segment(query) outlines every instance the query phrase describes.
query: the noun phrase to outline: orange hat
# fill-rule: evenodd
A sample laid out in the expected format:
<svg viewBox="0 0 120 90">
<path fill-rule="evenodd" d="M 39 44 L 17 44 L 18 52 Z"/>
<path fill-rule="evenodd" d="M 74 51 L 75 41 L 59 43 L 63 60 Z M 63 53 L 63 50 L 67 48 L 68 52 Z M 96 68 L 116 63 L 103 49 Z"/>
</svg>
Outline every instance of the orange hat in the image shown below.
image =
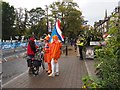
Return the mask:
<svg viewBox="0 0 120 90">
<path fill-rule="evenodd" d="M 52 38 L 56 40 L 58 40 L 58 36 L 56 35 L 55 34 Z"/>
<path fill-rule="evenodd" d="M 51 38 L 48 36 L 47 36 L 43 39 L 48 40 Z"/>
</svg>

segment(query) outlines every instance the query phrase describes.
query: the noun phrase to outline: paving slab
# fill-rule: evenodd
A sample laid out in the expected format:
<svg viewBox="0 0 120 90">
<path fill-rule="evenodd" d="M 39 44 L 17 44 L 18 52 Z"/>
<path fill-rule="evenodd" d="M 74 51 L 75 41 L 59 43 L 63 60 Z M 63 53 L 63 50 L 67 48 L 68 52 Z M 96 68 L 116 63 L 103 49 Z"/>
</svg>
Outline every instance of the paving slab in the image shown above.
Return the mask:
<svg viewBox="0 0 120 90">
<path fill-rule="evenodd" d="M 86 60 L 79 60 L 79 56 L 78 58 L 77 55 L 73 48 L 74 47 L 70 47 L 70 50 L 68 52 L 68 56 L 66 56 L 63 54 L 59 60 L 59 64 L 60 74 L 59 76 L 52 77 L 48 77 L 47 73 L 46 72 L 41 69 L 43 68 L 41 68 L 38 76 L 29 75 L 27 71 L 23 73 L 23 74 L 19 76 L 7 83 L 2 86 L 4 88 L 81 88 L 83 85 L 82 78 L 87 75 L 88 75 L 88 72 L 86 66 L 87 63 L 86 62 L 88 62 L 88 61 L 87 59 L 85 63 L 85 61 Z M 88 63 L 90 65 L 88 65 L 89 70 L 93 75 L 94 70 L 92 69 L 95 67 L 90 68 L 92 64 L 92 67 L 94 63 L 93 62 L 95 61 L 92 61 Z"/>
</svg>

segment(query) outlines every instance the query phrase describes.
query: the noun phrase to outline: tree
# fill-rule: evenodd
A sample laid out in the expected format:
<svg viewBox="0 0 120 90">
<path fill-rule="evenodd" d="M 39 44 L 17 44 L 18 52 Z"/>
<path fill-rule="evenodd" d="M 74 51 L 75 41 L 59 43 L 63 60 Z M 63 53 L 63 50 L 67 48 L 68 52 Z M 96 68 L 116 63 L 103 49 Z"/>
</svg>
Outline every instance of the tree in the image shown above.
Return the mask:
<svg viewBox="0 0 120 90">
<path fill-rule="evenodd" d="M 9 3 L 3 2 L 2 3 L 2 39 L 7 40 L 5 39 L 10 39 L 10 35 L 11 37 L 13 35 L 15 30 L 13 28 L 15 17 L 14 7 L 9 5 Z"/>
<path fill-rule="evenodd" d="M 45 11 L 40 7 L 39 7 L 35 9 L 31 9 L 29 12 L 29 23 L 32 25 L 30 26 L 37 25 L 40 20 L 41 22 L 41 20 L 45 14 Z"/>
<path fill-rule="evenodd" d="M 40 7 L 35 8 L 37 9 L 32 9 L 29 11 L 26 9 L 20 8 L 16 8 L 15 12 L 16 18 L 15 16 L 15 21 L 14 26 L 16 31 L 16 35 L 21 35 L 19 36 L 24 35 L 26 37 L 32 36 L 33 31 L 36 36 L 40 36 L 44 33 L 46 33 L 46 26 L 45 11 Z"/>
<path fill-rule="evenodd" d="M 30 31 L 31 33 L 34 32 L 37 36 L 41 36 L 42 34 L 47 32 L 46 29 L 46 25 L 45 12 L 41 7 L 39 7 L 35 9 L 31 9 L 29 12 L 29 18 L 28 22 L 29 22 Z"/>
<path fill-rule="evenodd" d="M 0 41 L 2 38 L 2 11 L 1 13 L 2 9 L 2 2 L 0 2 Z"/>
<path fill-rule="evenodd" d="M 24 35 L 25 35 L 26 30 L 28 23 L 28 13 L 27 9 L 20 8 L 16 8 L 18 9 L 15 9 L 15 16 L 16 14 L 15 20 L 15 24 L 14 24 L 16 31 L 16 35 L 21 35 L 19 36 Z"/>
<path fill-rule="evenodd" d="M 80 10 L 78 10 L 79 8 L 77 4 L 78 3 L 70 2 L 54 2 L 49 6 L 52 13 L 53 18 L 57 19 L 55 18 L 60 18 L 61 20 L 61 28 L 63 32 L 64 35 L 70 38 L 75 37 L 75 39 L 78 35 L 80 31 L 80 26 L 81 26 L 83 21 L 82 14 Z"/>
</svg>

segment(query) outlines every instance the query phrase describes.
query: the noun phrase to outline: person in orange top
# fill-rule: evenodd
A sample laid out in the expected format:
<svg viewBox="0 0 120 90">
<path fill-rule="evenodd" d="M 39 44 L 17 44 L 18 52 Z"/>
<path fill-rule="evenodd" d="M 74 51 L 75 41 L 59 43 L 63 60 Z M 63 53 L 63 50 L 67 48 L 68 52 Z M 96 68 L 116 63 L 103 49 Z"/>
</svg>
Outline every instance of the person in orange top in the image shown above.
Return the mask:
<svg viewBox="0 0 120 90">
<path fill-rule="evenodd" d="M 58 60 L 60 57 L 61 53 L 61 49 L 62 45 L 59 40 L 57 35 L 55 35 L 51 38 L 53 38 L 53 41 L 50 46 L 50 51 L 51 55 L 50 53 L 51 57 L 51 61 L 52 69 L 52 73 L 49 75 L 47 76 L 52 76 L 59 75 L 59 69 Z"/>
<path fill-rule="evenodd" d="M 49 41 L 50 37 L 48 36 L 46 36 L 44 40 L 45 44 L 44 49 L 43 47 L 44 53 L 44 60 L 47 64 L 48 62 L 48 70 L 47 71 L 49 75 L 51 72 L 51 64 L 50 51 L 50 45 Z"/>
</svg>

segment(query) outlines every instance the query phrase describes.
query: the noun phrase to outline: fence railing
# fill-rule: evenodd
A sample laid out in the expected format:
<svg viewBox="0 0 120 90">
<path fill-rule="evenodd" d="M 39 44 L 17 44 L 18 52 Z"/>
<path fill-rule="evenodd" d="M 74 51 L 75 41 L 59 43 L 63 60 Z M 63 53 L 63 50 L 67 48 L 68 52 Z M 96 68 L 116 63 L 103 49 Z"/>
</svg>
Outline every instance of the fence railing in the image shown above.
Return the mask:
<svg viewBox="0 0 120 90">
<path fill-rule="evenodd" d="M 25 42 L 12 42 L 14 43 L 8 42 L 0 42 L 0 50 L 5 50 L 14 49 L 18 47 L 26 47 L 27 45 L 27 43 Z"/>
</svg>

